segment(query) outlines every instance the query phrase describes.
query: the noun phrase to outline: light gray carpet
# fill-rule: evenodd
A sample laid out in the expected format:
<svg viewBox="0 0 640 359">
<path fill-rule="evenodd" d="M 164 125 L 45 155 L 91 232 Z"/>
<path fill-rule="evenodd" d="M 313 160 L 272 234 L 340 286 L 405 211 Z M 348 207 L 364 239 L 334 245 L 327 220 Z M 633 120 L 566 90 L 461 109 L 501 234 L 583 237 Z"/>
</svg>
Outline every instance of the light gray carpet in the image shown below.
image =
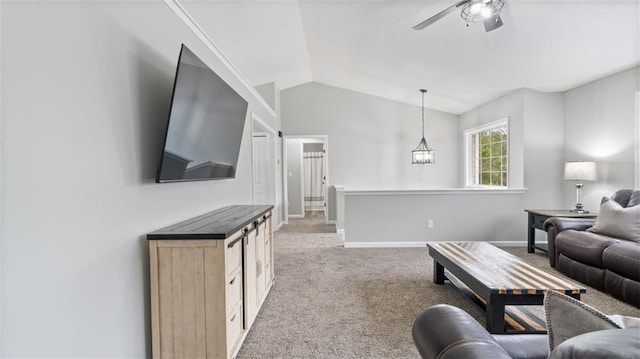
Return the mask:
<svg viewBox="0 0 640 359">
<path fill-rule="evenodd" d="M 275 233 L 275 283 L 237 358 L 419 358 L 411 337 L 411 325 L 416 315 L 426 307 L 439 303 L 448 303 L 462 308 L 484 324 L 483 312 L 451 285 L 436 285 L 432 283 L 432 261 L 425 248 L 399 248 L 345 249 L 339 234 L 325 233 L 298 233 L 293 226 Z M 607 313 L 640 316 L 640 310 L 588 287 L 583 301 Z M 532 264 L 551 271 L 545 254 L 526 254 L 526 248 L 508 248 L 507 250 Z"/>
<path fill-rule="evenodd" d="M 280 229 L 279 233 L 336 233 L 335 225 L 330 224 L 325 224 L 325 218 L 323 212 L 317 211 L 307 211 L 305 214 L 305 218 L 295 218 L 289 219 L 289 224 Z"/>
</svg>

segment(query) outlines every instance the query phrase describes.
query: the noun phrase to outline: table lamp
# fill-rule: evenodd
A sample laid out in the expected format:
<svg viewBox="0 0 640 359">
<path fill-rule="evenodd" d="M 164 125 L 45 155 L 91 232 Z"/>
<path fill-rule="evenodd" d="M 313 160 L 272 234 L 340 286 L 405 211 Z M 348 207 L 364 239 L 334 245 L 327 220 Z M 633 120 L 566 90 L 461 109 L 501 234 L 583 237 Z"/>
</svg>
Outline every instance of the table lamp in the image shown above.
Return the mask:
<svg viewBox="0 0 640 359">
<path fill-rule="evenodd" d="M 596 162 L 580 161 L 575 162 L 565 162 L 564 179 L 569 180 L 577 181 L 576 186 L 576 204 L 575 209 L 570 210 L 573 212 L 580 213 L 590 213 L 583 208 L 581 191 L 583 186 L 582 181 L 594 181 L 597 179 L 596 170 Z"/>
</svg>

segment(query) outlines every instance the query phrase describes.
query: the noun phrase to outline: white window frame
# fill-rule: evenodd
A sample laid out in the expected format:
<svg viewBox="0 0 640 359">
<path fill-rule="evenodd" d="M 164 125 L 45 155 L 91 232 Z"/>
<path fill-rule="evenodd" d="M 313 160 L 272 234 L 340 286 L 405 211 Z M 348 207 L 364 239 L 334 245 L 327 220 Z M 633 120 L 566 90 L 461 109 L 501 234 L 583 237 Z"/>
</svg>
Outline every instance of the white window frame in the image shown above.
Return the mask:
<svg viewBox="0 0 640 359">
<path fill-rule="evenodd" d="M 465 169 L 465 187 L 474 188 L 509 188 L 510 184 L 510 178 L 509 174 L 511 166 L 510 165 L 511 152 L 510 145 L 510 140 L 511 136 L 510 134 L 509 117 L 505 117 L 498 120 L 476 127 L 468 129 L 464 131 L 465 155 L 465 159 L 464 163 Z M 507 186 L 494 186 L 478 184 L 474 184 L 474 177 L 475 175 L 472 170 L 472 165 L 471 161 L 473 160 L 471 144 L 472 135 L 498 127 L 502 127 L 507 126 Z"/>
</svg>

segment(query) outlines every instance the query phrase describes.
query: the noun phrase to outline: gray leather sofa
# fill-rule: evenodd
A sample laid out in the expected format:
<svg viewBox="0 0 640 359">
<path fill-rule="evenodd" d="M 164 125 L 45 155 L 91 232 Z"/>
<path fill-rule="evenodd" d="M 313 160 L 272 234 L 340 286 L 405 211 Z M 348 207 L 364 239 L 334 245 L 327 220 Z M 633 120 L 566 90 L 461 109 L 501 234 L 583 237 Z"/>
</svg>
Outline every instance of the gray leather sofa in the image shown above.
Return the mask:
<svg viewBox="0 0 640 359">
<path fill-rule="evenodd" d="M 428 308 L 418 315 L 413 324 L 412 331 L 414 342 L 422 358 L 427 359 L 543 359 L 588 358 L 593 359 L 636 358 L 640 357 L 640 329 L 613 329 L 596 331 L 579 335 L 565 341 L 549 353 L 547 334 L 490 334 L 472 317 L 461 309 L 450 305 L 440 304 Z"/>
<path fill-rule="evenodd" d="M 566 275 L 640 308 L 640 242 L 637 242 L 586 231 L 590 227 L 595 223 L 596 219 L 570 218 L 551 217 L 544 224 L 548 240 L 550 265 Z M 609 198 L 624 207 L 640 206 L 640 190 L 618 190 Z"/>
</svg>

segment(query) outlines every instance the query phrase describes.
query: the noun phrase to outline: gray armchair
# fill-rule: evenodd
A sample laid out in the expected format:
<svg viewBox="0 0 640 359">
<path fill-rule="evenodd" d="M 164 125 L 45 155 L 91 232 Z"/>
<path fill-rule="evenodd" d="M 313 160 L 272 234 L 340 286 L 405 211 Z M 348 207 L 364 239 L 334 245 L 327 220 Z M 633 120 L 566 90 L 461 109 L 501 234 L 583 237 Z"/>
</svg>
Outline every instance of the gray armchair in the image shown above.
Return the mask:
<svg viewBox="0 0 640 359">
<path fill-rule="evenodd" d="M 640 329 L 614 329 L 600 330 L 581 334 L 566 340 L 549 352 L 548 338 L 546 334 L 491 334 L 471 316 L 461 309 L 450 305 L 440 304 L 428 308 L 418 315 L 413 324 L 412 333 L 415 345 L 423 359 L 510 359 L 565 359 L 582 358 L 597 359 L 640 358 Z"/>
</svg>

